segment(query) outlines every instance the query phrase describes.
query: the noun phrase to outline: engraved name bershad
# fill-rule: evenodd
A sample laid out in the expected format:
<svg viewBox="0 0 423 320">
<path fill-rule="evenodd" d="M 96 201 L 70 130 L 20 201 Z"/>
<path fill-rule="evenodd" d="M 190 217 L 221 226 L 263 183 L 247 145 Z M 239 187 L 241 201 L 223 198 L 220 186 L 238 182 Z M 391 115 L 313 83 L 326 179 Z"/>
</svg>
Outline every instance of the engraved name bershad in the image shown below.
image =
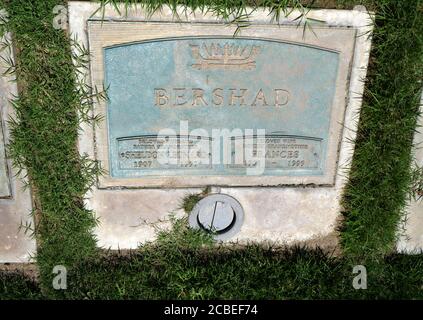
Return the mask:
<svg viewBox="0 0 423 320">
<path fill-rule="evenodd" d="M 154 88 L 155 106 L 159 107 L 180 106 L 249 106 L 253 107 L 258 106 L 283 106 L 287 104 L 289 100 L 289 92 L 284 89 L 274 89 L 269 93 L 265 94 L 265 90 L 261 89 L 231 88 L 227 89 L 221 88 L 216 88 L 207 90 L 200 88 L 173 88 L 169 89 L 161 88 Z"/>
</svg>

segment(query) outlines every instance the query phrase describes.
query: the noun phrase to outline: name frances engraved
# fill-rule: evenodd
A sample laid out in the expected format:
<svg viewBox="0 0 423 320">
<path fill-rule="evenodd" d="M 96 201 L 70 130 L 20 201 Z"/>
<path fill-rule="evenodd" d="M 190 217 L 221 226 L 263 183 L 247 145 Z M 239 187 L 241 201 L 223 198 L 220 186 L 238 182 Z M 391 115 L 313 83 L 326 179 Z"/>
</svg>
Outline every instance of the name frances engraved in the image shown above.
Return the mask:
<svg viewBox="0 0 423 320">
<path fill-rule="evenodd" d="M 260 142 L 253 138 L 254 145 L 253 150 L 254 156 L 262 156 L 259 150 L 264 150 L 265 167 L 268 169 L 288 169 L 292 170 L 299 169 L 318 169 L 320 165 L 321 139 L 309 137 L 298 137 L 278 135 L 267 135 L 264 140 L 265 145 L 264 149 L 257 146 Z M 246 161 L 242 164 L 230 163 L 227 168 L 235 168 L 242 169 L 248 167 L 254 167 L 257 163 L 249 163 Z"/>
</svg>

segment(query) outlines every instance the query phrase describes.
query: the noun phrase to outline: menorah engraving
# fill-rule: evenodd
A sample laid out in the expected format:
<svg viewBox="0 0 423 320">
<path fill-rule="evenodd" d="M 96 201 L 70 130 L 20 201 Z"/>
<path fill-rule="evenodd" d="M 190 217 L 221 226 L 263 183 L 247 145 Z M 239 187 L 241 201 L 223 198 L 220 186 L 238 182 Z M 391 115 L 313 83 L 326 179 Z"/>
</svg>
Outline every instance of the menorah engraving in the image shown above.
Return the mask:
<svg viewBox="0 0 423 320">
<path fill-rule="evenodd" d="M 256 68 L 256 63 L 255 59 L 260 52 L 260 46 L 243 46 L 231 45 L 227 43 L 223 45 L 213 43 L 208 46 L 203 42 L 201 49 L 199 45 L 190 45 L 193 58 L 196 60 L 192 67 L 199 70 L 221 69 L 240 70 L 250 70 Z"/>
</svg>

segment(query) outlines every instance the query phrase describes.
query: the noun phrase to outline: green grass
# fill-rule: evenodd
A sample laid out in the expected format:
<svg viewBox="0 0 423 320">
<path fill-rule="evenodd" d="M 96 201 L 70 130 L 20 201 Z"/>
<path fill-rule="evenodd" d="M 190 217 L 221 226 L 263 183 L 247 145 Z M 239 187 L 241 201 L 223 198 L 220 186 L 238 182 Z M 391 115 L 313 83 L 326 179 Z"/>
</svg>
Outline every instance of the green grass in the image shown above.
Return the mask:
<svg viewBox="0 0 423 320">
<path fill-rule="evenodd" d="M 332 257 L 320 250 L 309 250 L 297 247 L 289 249 L 256 245 L 238 246 L 216 246 L 208 234 L 187 228 L 185 219 L 174 219 L 172 230 L 159 230 L 157 242 L 149 243 L 130 253 L 118 254 L 109 252 L 95 259 L 86 259 L 72 269 L 68 276 L 68 290 L 64 291 L 64 297 L 70 299 L 267 299 L 423 299 L 423 256 L 393 255 L 367 265 L 367 290 L 356 290 L 353 286 L 353 268 L 357 263 L 345 257 Z"/>
<path fill-rule="evenodd" d="M 369 287 L 365 290 L 357 290 L 353 288 L 353 265 L 349 260 L 330 257 L 318 250 L 311 251 L 299 248 L 288 250 L 269 250 L 255 245 L 240 249 L 215 248 L 208 250 L 192 250 L 181 247 L 177 250 L 166 247 L 157 248 L 153 246 L 127 256 L 114 255 L 109 257 L 83 262 L 72 270 L 69 276 L 69 288 L 65 294 L 68 299 L 84 298 L 97 299 L 423 299 L 422 280 L 423 259 L 419 256 L 392 255 L 382 262 L 367 266 L 368 277 L 367 281 Z"/>
<path fill-rule="evenodd" d="M 74 67 L 71 60 L 69 39 L 63 31 L 54 29 L 52 23 L 54 15 L 52 7 L 63 2 L 58 0 L 29 1 L 25 0 L 0 1 L 0 7 L 5 7 L 10 17 L 5 26 L 7 30 L 12 31 L 17 52 L 17 62 L 13 67 L 19 83 L 19 97 L 14 100 L 17 121 L 12 123 L 10 153 L 16 167 L 20 169 L 26 168 L 37 200 L 37 209 L 35 213 L 37 224 L 35 232 L 38 244 L 37 262 L 40 268 L 41 278 L 45 288 L 50 288 L 53 266 L 60 264 L 70 266 L 87 256 L 92 255 L 96 252 L 96 242 L 92 233 L 92 229 L 96 222 L 91 212 L 83 208 L 82 199 L 92 183 L 96 172 L 96 164 L 80 157 L 76 145 L 79 123 L 78 112 L 85 113 L 88 106 L 80 103 L 87 100 L 87 91 L 77 87 Z"/>
<path fill-rule="evenodd" d="M 367 290 L 355 290 L 352 284 L 354 277 L 353 268 L 355 264 L 351 259 L 329 256 L 320 250 L 308 250 L 296 247 L 289 250 L 278 248 L 266 248 L 256 245 L 251 245 L 244 247 L 232 247 L 212 246 L 209 237 L 186 228 L 186 224 L 179 224 L 176 232 L 162 233 L 157 242 L 145 245 L 138 250 L 123 254 L 108 252 L 94 258 L 82 260 L 74 265 L 68 275 L 68 289 L 57 293 L 57 297 L 68 299 L 423 299 L 423 257 L 419 255 L 414 256 L 394 254 L 367 266 Z M 0 273 L 0 299 L 36 299 L 52 297 L 41 295 L 36 284 L 20 274 L 9 276 Z"/>
<path fill-rule="evenodd" d="M 350 176 L 350 181 L 347 188 L 344 201 L 346 210 L 344 214 L 345 218 L 341 233 L 342 245 L 345 253 L 366 258 L 375 258 L 393 251 L 397 237 L 397 232 L 405 215 L 404 211 L 407 197 L 412 183 L 412 173 L 410 166 L 412 159 L 410 154 L 413 136 L 415 130 L 423 79 L 423 0 L 396 1 L 375 1 L 377 15 L 373 38 L 373 48 L 371 54 L 371 64 L 368 75 Z"/>
<path fill-rule="evenodd" d="M 41 299 L 42 295 L 38 284 L 34 280 L 30 278 L 22 272 L 18 271 L 0 271 L 0 300 L 12 300 Z"/>
<path fill-rule="evenodd" d="M 423 299 L 423 255 L 412 256 L 396 254 L 366 265 L 367 273 L 367 289 L 361 291 L 353 288 L 353 279 L 358 275 L 353 273 L 354 261 L 345 257 L 332 257 L 320 250 L 308 250 L 304 248 L 296 247 L 288 249 L 255 245 L 241 246 L 216 246 L 207 234 L 189 229 L 184 219 L 173 220 L 173 230 L 160 231 L 156 242 L 146 244 L 135 251 L 123 253 L 106 252 L 94 258 L 87 258 L 78 262 L 68 273 L 67 290 L 57 292 L 56 298 L 73 299 Z M 37 285 L 21 274 L 4 275 L 0 271 L 0 299 L 41 298 L 48 298 L 52 295 L 41 295 Z"/>
<path fill-rule="evenodd" d="M 377 12 L 374 43 L 350 180 L 344 199 L 345 209 L 341 237 L 345 258 L 330 257 L 320 251 L 269 249 L 256 246 L 221 248 L 212 248 L 208 237 L 185 229 L 185 220 L 175 221 L 176 231 L 160 233 L 158 243 L 148 244 L 130 255 L 123 256 L 99 251 L 92 231 L 96 222 L 91 211 L 84 209 L 82 200 L 99 170 L 94 162 L 81 157 L 77 151 L 76 143 L 80 121 L 87 121 L 91 97 L 89 87 L 75 80 L 69 41 L 65 32 L 53 28 L 53 7 L 63 2 L 58 0 L 29 1 L 25 0 L 0 0 L 0 7 L 7 8 L 9 19 L 4 28 L 12 32 L 17 50 L 17 62 L 11 68 L 17 75 L 20 93 L 14 104 L 18 120 L 12 123 L 12 141 L 9 151 L 16 167 L 27 170 L 37 202 L 35 235 L 38 243 L 37 261 L 40 271 L 40 287 L 44 298 L 60 297 L 75 298 L 301 298 L 422 298 L 422 256 L 389 255 L 394 247 L 397 229 L 401 221 L 406 197 L 412 181 L 410 147 L 417 114 L 423 69 L 422 62 L 422 0 L 406 0 L 328 1 L 331 7 L 349 8 L 354 4 L 363 3 Z M 249 25 L 245 6 L 253 2 L 244 0 L 189 0 L 169 2 L 200 8 L 209 3 L 213 12 L 230 20 L 230 14 L 236 14 L 238 27 Z M 6 275 L 0 272 L 1 298 L 38 298 L 38 286 L 21 275 Z M 352 266 L 365 260 L 369 274 L 369 290 L 352 290 Z M 69 290 L 57 292 L 51 288 L 53 266 L 59 264 L 69 267 Z M 257 2 L 271 7 L 276 18 L 288 5 L 304 10 L 308 1 L 265 1 Z M 169 1 L 143 0 L 144 5 L 150 12 Z M 193 195 L 182 205 L 188 210 L 202 197 Z M 76 60 L 81 64 L 86 58 L 86 51 Z M 318 6 L 326 1 L 316 1 L 313 5 Z M 129 4 L 141 1 L 125 1 Z"/>
</svg>

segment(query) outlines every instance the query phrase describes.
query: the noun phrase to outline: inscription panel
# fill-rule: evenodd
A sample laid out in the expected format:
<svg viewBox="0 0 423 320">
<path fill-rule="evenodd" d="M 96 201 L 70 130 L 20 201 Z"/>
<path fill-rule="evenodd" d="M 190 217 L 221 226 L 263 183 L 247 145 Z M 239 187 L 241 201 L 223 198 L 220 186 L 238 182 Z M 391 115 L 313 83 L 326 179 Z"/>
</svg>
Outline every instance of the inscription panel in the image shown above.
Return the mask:
<svg viewBox="0 0 423 320">
<path fill-rule="evenodd" d="M 109 88 L 109 100 L 107 105 L 110 175 L 116 178 L 126 178 L 147 176 L 210 175 L 246 175 L 246 170 L 258 164 L 255 158 L 262 157 L 265 165 L 262 175 L 283 176 L 317 176 L 325 174 L 331 114 L 338 72 L 339 55 L 337 51 L 302 44 L 258 38 L 237 38 L 218 36 L 169 38 L 108 47 L 103 50 L 105 83 Z M 253 136 L 251 155 L 253 159 L 248 159 L 245 150 L 241 161 L 236 161 L 236 140 L 245 146 L 246 137 Z M 191 157 L 197 148 L 199 134 L 208 146 L 202 147 L 198 161 L 192 161 Z M 167 148 L 168 162 L 159 161 L 157 157 L 166 141 L 172 146 Z M 228 151 L 222 140 L 226 133 L 232 140 Z M 226 151 L 231 155 L 229 162 L 222 158 Z M 162 132 L 165 128 L 167 140 L 163 140 Z"/>
<path fill-rule="evenodd" d="M 265 168 L 270 171 L 276 172 L 279 170 L 289 170 L 293 171 L 310 170 L 318 170 L 320 167 L 321 145 L 322 139 L 317 138 L 289 136 L 268 135 L 261 142 L 254 138 L 252 142 L 253 144 L 252 150 L 254 156 L 262 156 L 262 151 L 264 154 L 265 164 Z M 228 168 L 241 169 L 248 167 L 250 168 L 258 165 L 254 159 L 251 161 L 244 160 L 243 164 L 232 163 L 227 166 Z M 232 159 L 235 159 L 235 153 L 234 151 Z M 264 148 L 259 147 L 264 144 Z"/>
</svg>

